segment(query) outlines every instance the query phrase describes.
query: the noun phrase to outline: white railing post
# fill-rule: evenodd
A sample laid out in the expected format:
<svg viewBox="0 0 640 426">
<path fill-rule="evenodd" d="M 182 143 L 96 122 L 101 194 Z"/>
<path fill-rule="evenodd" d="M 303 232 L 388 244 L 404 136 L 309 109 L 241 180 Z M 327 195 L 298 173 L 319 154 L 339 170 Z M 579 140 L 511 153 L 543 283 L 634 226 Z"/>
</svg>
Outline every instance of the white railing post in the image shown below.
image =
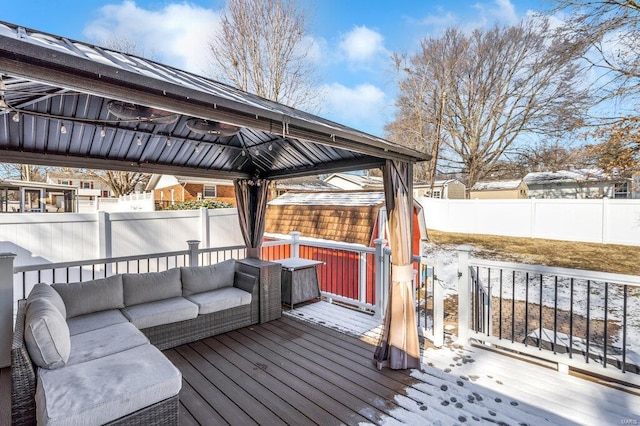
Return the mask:
<svg viewBox="0 0 640 426">
<path fill-rule="evenodd" d="M 290 233 L 291 237 L 292 257 L 296 258 L 299 257 L 300 253 L 300 232 L 296 231 L 294 231 Z"/>
<path fill-rule="evenodd" d="M 438 277 L 438 273 L 443 270 L 443 266 L 441 262 L 437 262 L 433 269 L 432 283 L 433 289 L 433 342 L 435 347 L 442 347 L 444 344 L 444 283 Z"/>
<path fill-rule="evenodd" d="M 470 317 L 470 279 L 469 266 L 470 254 L 472 247 L 463 245 L 457 247 L 458 253 L 458 338 L 458 343 L 464 344 L 469 340 Z"/>
<path fill-rule="evenodd" d="M 198 254 L 200 241 L 198 240 L 189 240 L 187 241 L 189 253 L 189 266 L 191 267 L 195 267 L 199 266 L 199 259 Z"/>
<path fill-rule="evenodd" d="M 375 318 L 383 318 L 385 306 L 384 285 L 387 280 L 384 279 L 385 272 L 384 259 L 384 248 L 387 240 L 380 238 L 374 240 L 375 254 L 374 266 L 375 280 Z"/>
<path fill-rule="evenodd" d="M 359 301 L 365 303 L 367 294 L 367 253 L 360 252 L 358 253 L 359 259 L 359 272 L 358 276 L 359 284 Z"/>
<path fill-rule="evenodd" d="M 14 271 L 13 267 L 14 261 L 16 255 L 12 253 L 0 253 L 0 336 L 2 336 L 0 343 L 0 368 L 11 366 L 11 354 L 13 330 L 14 286 L 13 280 L 14 276 Z"/>
</svg>

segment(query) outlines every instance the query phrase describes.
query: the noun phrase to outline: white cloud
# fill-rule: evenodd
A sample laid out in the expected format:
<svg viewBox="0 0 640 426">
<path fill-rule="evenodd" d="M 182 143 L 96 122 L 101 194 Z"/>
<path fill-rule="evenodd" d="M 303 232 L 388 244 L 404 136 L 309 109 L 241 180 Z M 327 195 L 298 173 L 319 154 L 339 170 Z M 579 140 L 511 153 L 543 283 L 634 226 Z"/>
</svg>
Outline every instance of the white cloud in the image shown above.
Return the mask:
<svg viewBox="0 0 640 426">
<path fill-rule="evenodd" d="M 386 50 L 384 47 L 384 37 L 379 33 L 364 26 L 356 27 L 345 35 L 341 41 L 339 47 L 346 54 L 347 58 L 352 64 L 365 63 L 375 59 L 382 53 L 386 55 Z"/>
<path fill-rule="evenodd" d="M 457 23 L 458 19 L 454 13 L 450 12 L 447 12 L 441 15 L 428 15 L 420 20 L 420 24 L 425 25 L 430 27 L 441 28 L 445 28 L 453 26 Z"/>
<path fill-rule="evenodd" d="M 366 132 L 377 134 L 381 134 L 382 128 L 385 122 L 384 112 L 386 108 L 387 98 L 386 94 L 379 88 L 373 85 L 367 83 L 359 85 L 353 88 L 347 87 L 339 83 L 334 83 L 321 87 L 324 94 L 324 101 L 322 115 L 333 120 Z"/>
<path fill-rule="evenodd" d="M 121 37 L 134 41 L 139 48 L 144 50 L 144 54 L 152 59 L 195 73 L 202 74 L 206 69 L 210 60 L 208 49 L 209 42 L 219 25 L 220 15 L 215 11 L 187 3 L 170 3 L 159 9 L 153 10 L 141 8 L 132 1 L 125 1 L 119 4 L 108 4 L 99 9 L 99 17 L 85 26 L 84 34 L 99 45 L 109 39 Z"/>
<path fill-rule="evenodd" d="M 485 27 L 494 23 L 513 25 L 518 23 L 520 19 L 517 14 L 514 6 L 511 0 L 494 0 L 493 4 L 481 3 L 477 3 L 473 5 L 473 8 L 477 10 L 477 18 L 464 26 L 471 29 Z"/>
<path fill-rule="evenodd" d="M 416 23 L 428 27 L 431 34 L 441 34 L 446 28 L 457 26 L 466 32 L 470 32 L 476 29 L 498 24 L 514 25 L 518 23 L 521 18 L 516 11 L 515 7 L 511 0 L 494 0 L 491 2 L 478 2 L 451 10 L 446 10 L 441 7 L 436 8 L 437 13 L 428 15 L 418 20 L 409 18 L 409 22 Z"/>
</svg>

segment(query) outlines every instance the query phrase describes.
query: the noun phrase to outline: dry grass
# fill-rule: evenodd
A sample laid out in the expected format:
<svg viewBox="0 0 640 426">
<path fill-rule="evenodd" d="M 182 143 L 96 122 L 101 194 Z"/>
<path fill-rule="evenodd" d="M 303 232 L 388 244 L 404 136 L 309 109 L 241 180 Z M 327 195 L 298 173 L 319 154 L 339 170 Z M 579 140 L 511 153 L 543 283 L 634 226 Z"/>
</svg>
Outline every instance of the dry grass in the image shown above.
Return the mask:
<svg viewBox="0 0 640 426">
<path fill-rule="evenodd" d="M 479 257 L 526 263 L 530 263 L 561 267 L 635 275 L 640 275 L 640 246 L 634 246 L 573 242 L 541 239 L 469 234 L 448 233 L 429 229 L 428 234 L 431 243 L 446 245 L 473 245 L 477 251 L 473 254 Z"/>
</svg>

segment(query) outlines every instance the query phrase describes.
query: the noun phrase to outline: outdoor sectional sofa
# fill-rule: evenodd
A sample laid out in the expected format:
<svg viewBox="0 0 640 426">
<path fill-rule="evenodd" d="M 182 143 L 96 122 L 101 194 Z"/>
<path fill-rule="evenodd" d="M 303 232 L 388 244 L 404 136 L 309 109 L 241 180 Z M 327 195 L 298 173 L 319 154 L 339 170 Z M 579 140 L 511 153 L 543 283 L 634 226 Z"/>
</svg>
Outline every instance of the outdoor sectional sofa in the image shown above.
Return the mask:
<svg viewBox="0 0 640 426">
<path fill-rule="evenodd" d="M 107 278 L 68 284 L 36 284 L 26 300 L 19 301 L 12 351 L 12 424 L 78 424 L 178 424 L 178 394 L 182 383 L 180 371 L 162 354 L 162 350 L 256 323 L 259 319 L 259 279 L 239 262 L 228 260 L 211 266 L 174 268 L 163 272 L 113 275 Z"/>
</svg>

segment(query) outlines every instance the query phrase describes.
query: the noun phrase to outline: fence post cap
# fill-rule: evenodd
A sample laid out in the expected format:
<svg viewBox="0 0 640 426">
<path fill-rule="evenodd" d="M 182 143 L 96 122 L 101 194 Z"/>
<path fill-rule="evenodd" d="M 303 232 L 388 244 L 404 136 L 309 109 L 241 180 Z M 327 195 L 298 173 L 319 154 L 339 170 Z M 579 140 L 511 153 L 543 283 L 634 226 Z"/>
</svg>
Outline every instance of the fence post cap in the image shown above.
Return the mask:
<svg viewBox="0 0 640 426">
<path fill-rule="evenodd" d="M 470 245 L 458 245 L 457 247 L 456 245 L 456 250 L 465 252 L 469 252 L 473 251 L 474 247 Z"/>
<path fill-rule="evenodd" d="M 381 244 L 383 245 L 387 243 L 386 239 L 382 238 L 378 238 L 374 239 L 374 244 Z"/>
</svg>

